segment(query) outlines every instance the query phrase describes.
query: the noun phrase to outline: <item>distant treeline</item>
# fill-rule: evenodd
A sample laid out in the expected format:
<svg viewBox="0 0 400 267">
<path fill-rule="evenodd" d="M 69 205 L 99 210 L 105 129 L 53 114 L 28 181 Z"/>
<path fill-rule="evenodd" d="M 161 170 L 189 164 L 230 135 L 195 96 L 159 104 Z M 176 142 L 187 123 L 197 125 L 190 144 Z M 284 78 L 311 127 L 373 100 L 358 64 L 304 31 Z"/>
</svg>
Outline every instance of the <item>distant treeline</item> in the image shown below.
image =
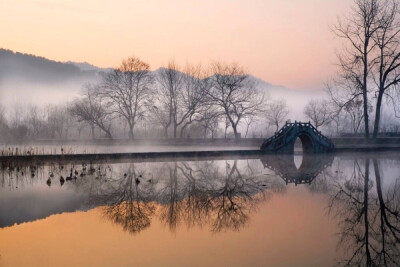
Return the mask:
<svg viewBox="0 0 400 267">
<path fill-rule="evenodd" d="M 187 65 L 182 68 L 172 61 L 166 67 L 152 72 L 148 64 L 135 57 L 130 57 L 122 62 L 119 67 L 102 72 L 97 82 L 89 82 L 82 88 L 81 95 L 74 100 L 61 105 L 52 105 L 45 107 L 16 105 L 8 110 L 0 107 L 0 139 L 5 140 L 96 139 L 120 139 L 191 138 L 264 138 L 278 130 L 288 118 L 290 108 L 283 99 L 270 99 L 266 93 L 258 89 L 256 81 L 237 64 L 228 64 L 215 61 L 205 68 L 199 65 Z M 352 99 L 343 106 L 338 105 L 334 100 L 335 99 L 311 99 L 304 109 L 304 116 L 327 135 L 333 137 L 350 130 L 355 134 L 362 132 L 363 127 L 363 101 L 357 98 Z M 380 131 L 400 132 L 400 123 L 394 117 L 383 114 Z M 76 71 L 77 67 L 70 65 L 69 71 Z M 34 60 L 46 60 L 41 57 Z"/>
</svg>

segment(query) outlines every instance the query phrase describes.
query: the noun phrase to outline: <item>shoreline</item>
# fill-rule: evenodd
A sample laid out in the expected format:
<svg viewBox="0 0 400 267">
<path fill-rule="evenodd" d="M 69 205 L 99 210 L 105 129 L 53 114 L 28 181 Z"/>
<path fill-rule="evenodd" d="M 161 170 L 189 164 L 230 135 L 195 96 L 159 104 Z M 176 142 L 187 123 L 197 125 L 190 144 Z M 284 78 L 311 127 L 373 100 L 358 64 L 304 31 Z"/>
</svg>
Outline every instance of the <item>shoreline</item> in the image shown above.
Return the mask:
<svg viewBox="0 0 400 267">
<path fill-rule="evenodd" d="M 117 161 L 132 160 L 145 162 L 148 161 L 171 161 L 182 160 L 227 158 L 237 159 L 245 157 L 246 158 L 258 158 L 263 156 L 280 155 L 302 155 L 302 152 L 296 151 L 292 154 L 283 154 L 263 151 L 258 149 L 252 150 L 228 150 L 184 151 L 152 152 L 115 153 L 108 153 L 68 154 L 49 154 L 27 155 L 22 155 L 0 156 L 0 163 L 26 161 L 97 161 L 110 160 Z M 331 155 L 347 153 L 361 153 L 384 152 L 389 152 L 400 151 L 400 146 L 361 146 L 359 147 L 340 147 L 336 148 L 330 153 L 314 153 L 309 155 Z"/>
</svg>

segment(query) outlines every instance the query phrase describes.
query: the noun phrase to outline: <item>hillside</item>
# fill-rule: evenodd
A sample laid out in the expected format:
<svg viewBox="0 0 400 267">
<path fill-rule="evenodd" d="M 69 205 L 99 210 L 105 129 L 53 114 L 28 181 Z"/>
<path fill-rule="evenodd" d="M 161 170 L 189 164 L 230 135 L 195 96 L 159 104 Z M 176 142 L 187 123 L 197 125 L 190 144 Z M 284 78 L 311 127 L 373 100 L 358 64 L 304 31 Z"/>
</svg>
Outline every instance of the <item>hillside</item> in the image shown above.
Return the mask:
<svg viewBox="0 0 400 267">
<path fill-rule="evenodd" d="M 0 81 L 15 79 L 34 82 L 47 83 L 55 83 L 73 81 L 87 79 L 93 79 L 98 75 L 98 71 L 94 70 L 83 70 L 77 66 L 71 63 L 67 63 L 59 62 L 36 56 L 12 51 L 10 50 L 0 49 Z"/>
<path fill-rule="evenodd" d="M 57 103 L 74 98 L 85 83 L 97 80 L 100 76 L 101 70 L 93 69 L 91 70 L 83 69 L 72 63 L 59 62 L 33 55 L 16 52 L 10 50 L 0 49 L 0 103 L 6 106 L 16 104 L 23 105 L 32 103 L 35 104 L 42 104 Z"/>
<path fill-rule="evenodd" d="M 16 52 L 10 50 L 0 49 L 0 103 L 4 105 L 12 105 L 16 103 L 31 104 L 53 104 L 62 102 L 73 99 L 79 92 L 84 84 L 98 80 L 102 72 L 110 70 L 104 68 L 100 68 L 85 62 L 59 62 L 33 55 Z M 304 106 L 308 100 L 314 97 L 318 97 L 322 94 L 319 92 L 292 90 L 285 87 L 271 84 L 254 76 L 250 76 L 250 79 L 254 80 L 260 90 L 266 92 L 270 99 L 285 99 L 292 111 L 292 119 L 302 119 L 302 113 Z M 160 69 L 154 71 L 156 74 Z"/>
</svg>

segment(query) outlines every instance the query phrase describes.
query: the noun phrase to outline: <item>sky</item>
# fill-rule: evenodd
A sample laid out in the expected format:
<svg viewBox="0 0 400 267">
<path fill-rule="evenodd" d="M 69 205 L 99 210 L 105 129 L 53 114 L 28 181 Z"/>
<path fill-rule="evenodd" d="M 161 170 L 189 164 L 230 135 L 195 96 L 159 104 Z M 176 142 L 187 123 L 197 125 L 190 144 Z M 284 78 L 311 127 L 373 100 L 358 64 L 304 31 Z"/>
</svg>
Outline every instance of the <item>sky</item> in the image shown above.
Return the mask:
<svg viewBox="0 0 400 267">
<path fill-rule="evenodd" d="M 183 66 L 187 63 L 206 65 L 212 61 L 234 62 L 243 66 L 247 72 L 270 83 L 300 90 L 321 90 L 327 80 L 335 73 L 335 50 L 340 49 L 340 41 L 335 38 L 329 27 L 337 22 L 337 17 L 346 14 L 352 1 L 345 0 L 170 0 L 4 0 L 0 0 L 0 47 L 20 52 L 32 54 L 59 61 L 88 62 L 100 67 L 116 67 L 127 56 L 136 56 L 149 63 L 153 70 L 167 65 L 168 61 L 173 60 Z"/>
</svg>

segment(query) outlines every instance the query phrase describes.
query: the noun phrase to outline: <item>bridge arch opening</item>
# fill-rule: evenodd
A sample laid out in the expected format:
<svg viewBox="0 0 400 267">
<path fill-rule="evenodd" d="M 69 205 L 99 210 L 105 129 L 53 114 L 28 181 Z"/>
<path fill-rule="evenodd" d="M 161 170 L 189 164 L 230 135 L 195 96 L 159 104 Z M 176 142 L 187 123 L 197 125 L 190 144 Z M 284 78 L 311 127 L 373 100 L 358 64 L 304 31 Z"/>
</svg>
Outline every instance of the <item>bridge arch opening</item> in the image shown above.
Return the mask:
<svg viewBox="0 0 400 267">
<path fill-rule="evenodd" d="M 306 154 L 313 153 L 314 151 L 312 139 L 306 134 L 299 134 L 297 138 L 296 138 L 294 151 L 300 154 Z"/>
<path fill-rule="evenodd" d="M 295 153 L 293 156 L 293 158 L 294 164 L 297 170 L 299 170 L 302 165 L 303 161 L 303 155 L 301 154 Z"/>
</svg>

